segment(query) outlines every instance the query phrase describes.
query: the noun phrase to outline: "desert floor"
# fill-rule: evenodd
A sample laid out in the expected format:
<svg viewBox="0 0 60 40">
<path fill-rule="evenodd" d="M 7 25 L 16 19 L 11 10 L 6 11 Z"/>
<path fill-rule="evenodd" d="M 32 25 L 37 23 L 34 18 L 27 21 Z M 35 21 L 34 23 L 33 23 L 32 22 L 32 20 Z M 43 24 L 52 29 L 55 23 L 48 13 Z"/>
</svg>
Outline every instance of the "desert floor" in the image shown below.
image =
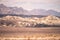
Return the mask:
<svg viewBox="0 0 60 40">
<path fill-rule="evenodd" d="M 25 28 L 13 27 L 0 27 L 0 40 L 60 40 L 60 27 L 47 27 L 35 28 Z"/>
</svg>

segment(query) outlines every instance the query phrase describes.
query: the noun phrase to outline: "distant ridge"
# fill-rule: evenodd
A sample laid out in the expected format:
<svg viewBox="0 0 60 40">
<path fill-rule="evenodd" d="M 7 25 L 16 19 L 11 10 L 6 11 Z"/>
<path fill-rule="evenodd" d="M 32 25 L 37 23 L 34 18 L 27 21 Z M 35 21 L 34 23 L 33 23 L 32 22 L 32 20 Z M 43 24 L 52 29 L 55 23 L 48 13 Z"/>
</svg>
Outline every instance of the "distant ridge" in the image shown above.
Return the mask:
<svg viewBox="0 0 60 40">
<path fill-rule="evenodd" d="M 0 4 L 0 14 L 6 14 L 19 15 L 44 15 L 42 16 L 49 15 L 60 16 L 60 12 L 58 12 L 54 10 L 50 10 L 38 9 L 34 9 L 30 11 L 26 10 L 21 7 L 20 8 L 16 7 L 8 7 L 3 4 Z"/>
</svg>

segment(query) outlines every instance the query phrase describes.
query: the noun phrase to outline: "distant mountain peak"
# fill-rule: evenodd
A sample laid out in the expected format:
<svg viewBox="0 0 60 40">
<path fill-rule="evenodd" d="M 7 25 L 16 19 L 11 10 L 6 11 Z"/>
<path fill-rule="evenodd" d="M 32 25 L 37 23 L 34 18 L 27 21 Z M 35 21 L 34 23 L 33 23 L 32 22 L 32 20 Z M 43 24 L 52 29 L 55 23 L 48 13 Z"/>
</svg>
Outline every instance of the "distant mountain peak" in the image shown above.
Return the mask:
<svg viewBox="0 0 60 40">
<path fill-rule="evenodd" d="M 16 7 L 8 7 L 3 4 L 0 4 L 0 14 L 12 14 L 21 15 L 19 14 L 28 15 L 45 15 L 43 16 L 48 15 L 60 16 L 60 12 L 54 11 L 56 10 L 51 10 L 39 9 L 34 9 L 30 11 L 26 10 L 21 7 L 20 8 Z"/>
<path fill-rule="evenodd" d="M 7 7 L 3 4 L 0 4 L 0 8 L 5 7 Z"/>
</svg>

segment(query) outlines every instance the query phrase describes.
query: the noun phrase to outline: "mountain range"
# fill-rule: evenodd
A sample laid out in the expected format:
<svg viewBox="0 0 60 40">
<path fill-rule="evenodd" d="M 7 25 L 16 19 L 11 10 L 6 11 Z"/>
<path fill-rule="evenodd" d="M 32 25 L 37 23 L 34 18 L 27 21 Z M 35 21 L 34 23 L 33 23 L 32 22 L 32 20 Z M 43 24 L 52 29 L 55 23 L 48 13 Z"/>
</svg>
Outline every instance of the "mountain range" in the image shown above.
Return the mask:
<svg viewBox="0 0 60 40">
<path fill-rule="evenodd" d="M 49 15 L 60 16 L 60 12 L 58 12 L 54 10 L 50 10 L 38 9 L 34 9 L 30 11 L 26 10 L 21 7 L 20 8 L 16 7 L 8 7 L 3 4 L 0 4 L 0 14 L 10 14 L 14 15 L 12 14 L 21 15 Z"/>
</svg>

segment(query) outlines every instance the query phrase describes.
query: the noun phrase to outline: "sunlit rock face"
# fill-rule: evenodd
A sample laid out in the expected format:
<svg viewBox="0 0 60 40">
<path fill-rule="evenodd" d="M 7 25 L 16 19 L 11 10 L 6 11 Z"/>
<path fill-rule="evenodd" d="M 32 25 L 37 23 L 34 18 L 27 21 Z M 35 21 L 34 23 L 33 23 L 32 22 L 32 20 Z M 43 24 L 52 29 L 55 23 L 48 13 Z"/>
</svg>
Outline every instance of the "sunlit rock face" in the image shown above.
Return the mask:
<svg viewBox="0 0 60 40">
<path fill-rule="evenodd" d="M 45 25 L 60 25 L 60 18 L 59 18 L 55 16 L 49 15 L 50 16 L 39 18 L 35 17 L 31 17 L 27 18 L 28 17 L 25 18 L 17 16 L 8 16 L 0 18 L 0 26 L 11 26 L 18 27 L 16 26 L 21 27 L 33 27 L 38 24 L 39 24 L 40 27 L 42 25 L 40 24 Z"/>
<path fill-rule="evenodd" d="M 42 18 L 42 21 L 41 22 L 45 24 L 52 25 L 59 25 L 60 23 L 60 18 L 50 15 L 51 16 L 49 16 Z"/>
</svg>

